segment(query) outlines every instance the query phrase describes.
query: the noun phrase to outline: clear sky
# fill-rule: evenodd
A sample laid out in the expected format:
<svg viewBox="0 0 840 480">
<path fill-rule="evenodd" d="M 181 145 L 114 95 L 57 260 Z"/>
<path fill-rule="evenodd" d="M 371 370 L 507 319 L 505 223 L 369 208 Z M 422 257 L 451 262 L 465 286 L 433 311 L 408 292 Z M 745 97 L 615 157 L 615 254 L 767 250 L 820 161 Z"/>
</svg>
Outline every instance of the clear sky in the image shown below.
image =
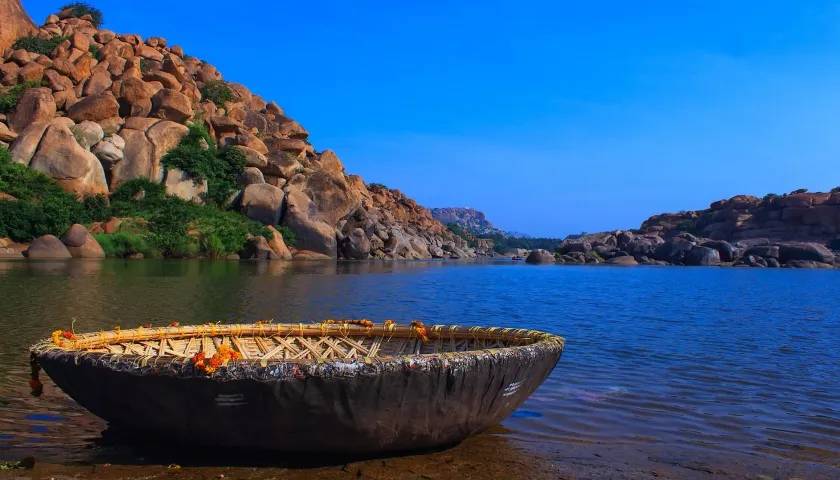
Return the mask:
<svg viewBox="0 0 840 480">
<path fill-rule="evenodd" d="M 840 4 L 829 1 L 623 1 L 374 1 L 362 0 L 298 1 L 210 0 L 201 2 L 100 0 L 91 2 L 103 10 L 109 30 L 161 36 L 217 66 L 228 80 L 241 82 L 268 99 L 274 99 L 309 130 L 316 149 L 335 149 L 351 173 L 400 189 L 427 206 L 469 206 L 483 210 L 499 227 L 531 234 L 560 236 L 577 232 L 636 227 L 651 214 L 706 207 L 711 201 L 741 193 L 787 192 L 802 187 L 823 191 L 840 184 L 838 118 L 840 114 Z M 38 24 L 65 1 L 22 0 Z"/>
</svg>

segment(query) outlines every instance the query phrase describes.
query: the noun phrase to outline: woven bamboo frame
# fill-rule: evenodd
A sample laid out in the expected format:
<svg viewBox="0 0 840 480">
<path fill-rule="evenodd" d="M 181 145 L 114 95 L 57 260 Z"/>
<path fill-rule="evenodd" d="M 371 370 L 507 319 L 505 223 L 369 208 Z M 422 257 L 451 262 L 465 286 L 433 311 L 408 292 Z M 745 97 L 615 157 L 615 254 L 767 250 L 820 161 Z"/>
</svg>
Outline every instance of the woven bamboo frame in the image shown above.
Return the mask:
<svg viewBox="0 0 840 480">
<path fill-rule="evenodd" d="M 446 326 L 438 325 L 429 327 L 389 324 L 362 326 L 346 322 L 329 321 L 316 324 L 276 324 L 266 323 L 225 325 L 217 324 L 104 331 L 77 335 L 74 339 L 46 340 L 33 347 L 33 351 L 40 353 L 61 351 L 84 356 L 92 355 L 135 360 L 146 364 L 149 360 L 186 361 L 200 351 L 209 356 L 214 354 L 222 344 L 241 354 L 241 362 L 265 364 L 279 362 L 300 364 L 363 360 L 368 361 L 412 357 L 437 356 L 449 354 L 468 354 L 472 352 L 492 352 L 546 342 L 563 347 L 564 339 L 539 331 L 523 329 Z"/>
</svg>

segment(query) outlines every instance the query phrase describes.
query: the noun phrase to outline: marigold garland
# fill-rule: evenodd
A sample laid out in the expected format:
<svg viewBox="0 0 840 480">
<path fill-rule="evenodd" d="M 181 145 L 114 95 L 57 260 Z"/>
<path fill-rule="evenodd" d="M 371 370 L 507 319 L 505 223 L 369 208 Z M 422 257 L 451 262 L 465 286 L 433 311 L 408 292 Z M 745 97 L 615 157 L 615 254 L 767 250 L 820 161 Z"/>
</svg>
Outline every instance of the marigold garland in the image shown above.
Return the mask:
<svg viewBox="0 0 840 480">
<path fill-rule="evenodd" d="M 429 336 L 427 327 L 420 321 L 416 320 L 411 322 L 411 326 L 414 330 L 422 342 L 425 343 L 429 342 Z"/>
<path fill-rule="evenodd" d="M 220 345 L 216 353 L 208 359 L 203 351 L 195 354 L 191 360 L 196 369 L 208 375 L 212 374 L 220 368 L 227 365 L 230 361 L 241 360 L 243 355 L 226 345 Z"/>
</svg>

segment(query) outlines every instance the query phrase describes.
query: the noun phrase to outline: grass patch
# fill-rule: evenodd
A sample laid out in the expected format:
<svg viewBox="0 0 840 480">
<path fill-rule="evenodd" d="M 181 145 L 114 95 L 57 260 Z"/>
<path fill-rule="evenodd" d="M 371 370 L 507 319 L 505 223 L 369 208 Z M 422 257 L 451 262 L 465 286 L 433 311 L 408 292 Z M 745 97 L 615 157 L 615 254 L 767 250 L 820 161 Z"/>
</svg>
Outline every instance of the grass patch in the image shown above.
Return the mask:
<svg viewBox="0 0 840 480">
<path fill-rule="evenodd" d="M 152 247 L 145 236 L 131 233 L 122 232 L 118 232 L 113 234 L 96 234 L 94 237 L 103 249 L 107 257 L 124 258 L 137 254 L 141 254 L 146 258 L 152 258 L 160 256 L 160 252 Z"/>
<path fill-rule="evenodd" d="M 86 3 L 80 2 L 75 2 L 64 5 L 60 10 L 62 12 L 67 12 L 71 16 L 79 18 L 85 15 L 91 15 L 93 25 L 98 28 L 103 23 L 104 17 L 102 11 Z"/>
<path fill-rule="evenodd" d="M 57 36 L 59 35 L 48 38 L 43 38 L 35 36 L 28 36 L 22 37 L 16 40 L 12 47 L 14 49 L 23 49 L 30 52 L 48 56 L 63 42 L 70 38 L 66 36 Z"/>
<path fill-rule="evenodd" d="M 8 113 L 14 110 L 23 94 L 28 88 L 36 88 L 41 86 L 41 82 L 35 81 L 29 81 L 6 88 L 0 87 L 0 113 Z"/>
<path fill-rule="evenodd" d="M 91 44 L 89 47 L 89 52 L 92 58 L 99 60 L 100 58 L 100 49 L 97 45 Z"/>
<path fill-rule="evenodd" d="M 234 96 L 233 92 L 225 82 L 220 80 L 212 80 L 205 83 L 201 89 L 202 99 L 212 101 L 218 108 L 224 108 L 226 102 L 234 100 Z"/>
<path fill-rule="evenodd" d="M 209 203 L 218 206 L 224 206 L 232 193 L 238 190 L 237 179 L 244 169 L 246 163 L 246 159 L 243 153 L 237 149 L 229 147 L 218 149 L 204 126 L 196 123 L 189 126 L 189 132 L 181 141 L 178 146 L 165 155 L 162 160 L 162 164 L 167 168 L 177 168 L 185 172 L 197 181 L 207 180 L 209 190 L 204 199 Z"/>
</svg>

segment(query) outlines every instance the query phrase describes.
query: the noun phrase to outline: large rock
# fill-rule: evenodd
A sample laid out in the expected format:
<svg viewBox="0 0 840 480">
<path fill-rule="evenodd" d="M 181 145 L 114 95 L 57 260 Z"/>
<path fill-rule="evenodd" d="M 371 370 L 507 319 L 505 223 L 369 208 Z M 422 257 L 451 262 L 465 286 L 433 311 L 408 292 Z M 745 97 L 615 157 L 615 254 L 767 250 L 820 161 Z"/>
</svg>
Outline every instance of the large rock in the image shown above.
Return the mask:
<svg viewBox="0 0 840 480">
<path fill-rule="evenodd" d="M 245 188 L 242 195 L 241 204 L 243 213 L 250 218 L 268 225 L 275 225 L 279 222 L 283 204 L 284 196 L 284 192 L 279 188 L 266 183 L 260 184 L 251 184 Z"/>
<path fill-rule="evenodd" d="M 25 91 L 19 100 L 14 112 L 10 119 L 10 127 L 17 132 L 21 132 L 33 123 L 38 123 L 49 122 L 56 114 L 56 104 L 50 88 L 33 88 Z"/>
<path fill-rule="evenodd" d="M 64 243 L 68 250 L 74 258 L 105 258 L 105 252 L 92 235 L 88 231 L 85 227 L 79 224 L 74 224 L 62 238 L 62 242 Z"/>
<path fill-rule="evenodd" d="M 317 171 L 307 178 L 305 192 L 317 207 L 321 219 L 331 225 L 335 225 L 359 207 L 360 199 L 347 182 L 343 175 L 333 175 L 323 171 Z"/>
<path fill-rule="evenodd" d="M 638 265 L 638 261 L 632 256 L 627 255 L 625 256 L 618 256 L 608 259 L 605 263 L 610 265 L 625 266 L 634 266 Z"/>
<path fill-rule="evenodd" d="M 654 251 L 653 256 L 655 259 L 675 264 L 682 264 L 686 256 L 694 247 L 694 243 L 683 238 L 677 237 L 673 237 L 658 247 Z"/>
<path fill-rule="evenodd" d="M 269 247 L 272 249 L 278 259 L 289 260 L 293 258 L 290 250 L 289 250 L 281 233 L 272 225 L 268 225 L 267 228 L 272 234 L 272 238 L 268 242 Z"/>
<path fill-rule="evenodd" d="M 36 27 L 21 5 L 20 0 L 0 0 L 0 19 L 2 19 L 2 28 L 0 28 L 0 52 L 11 47 L 18 38 L 38 32 Z"/>
<path fill-rule="evenodd" d="M 317 209 L 312 201 L 304 192 L 297 188 L 291 188 L 287 194 L 286 199 L 286 213 L 284 217 L 283 224 L 291 229 L 296 234 L 297 247 L 303 250 L 310 250 L 333 258 L 337 258 L 337 247 L 336 232 L 333 226 L 327 224 L 317 216 Z"/>
<path fill-rule="evenodd" d="M 29 165 L 36 152 L 42 138 L 50 123 L 44 122 L 42 123 L 34 123 L 30 125 L 23 131 L 19 134 L 11 146 L 10 151 L 13 161 L 25 165 Z"/>
<path fill-rule="evenodd" d="M 684 264 L 692 266 L 709 266 L 720 265 L 721 259 L 718 250 L 709 247 L 699 246 L 695 246 L 685 255 Z"/>
<path fill-rule="evenodd" d="M 182 123 L 192 117 L 193 113 L 191 101 L 187 96 L 175 90 L 164 88 L 155 94 L 152 99 L 152 116 L 180 123 Z"/>
<path fill-rule="evenodd" d="M 208 191 L 208 184 L 206 179 L 199 180 L 195 179 L 182 170 L 175 168 L 167 170 L 164 186 L 165 184 L 166 193 L 197 204 L 204 204 L 204 198 Z"/>
<path fill-rule="evenodd" d="M 153 147 L 150 167 L 149 178 L 159 182 L 163 177 L 163 169 L 160 162 L 163 156 L 178 145 L 183 138 L 190 130 L 184 125 L 171 121 L 164 120 L 155 124 L 147 130 L 146 135 Z"/>
<path fill-rule="evenodd" d="M 109 93 L 104 93 L 99 95 L 94 95 L 86 97 L 78 102 L 68 109 L 67 116 L 77 122 L 81 122 L 87 120 L 96 122 L 117 116 L 119 113 L 119 105 L 115 97 Z"/>
<path fill-rule="evenodd" d="M 52 235 L 47 235 L 34 239 L 26 252 L 26 256 L 31 259 L 67 259 L 72 258 L 71 253 L 60 239 Z"/>
<path fill-rule="evenodd" d="M 542 249 L 537 249 L 530 252 L 530 253 L 526 259 L 526 263 L 533 264 L 545 264 L 556 263 L 556 259 L 554 255 L 550 252 L 546 250 Z"/>
<path fill-rule="evenodd" d="M 62 188 L 79 196 L 88 196 L 108 193 L 107 183 L 102 165 L 94 154 L 79 145 L 71 129 L 73 122 L 66 118 L 59 118 L 54 120 L 47 129 L 30 164 L 30 168 L 41 172 L 54 179 Z"/>
<path fill-rule="evenodd" d="M 371 242 L 363 229 L 359 228 L 355 228 L 341 241 L 341 249 L 342 257 L 344 258 L 356 260 L 363 260 L 369 258 L 371 247 Z"/>
<path fill-rule="evenodd" d="M 702 242 L 702 246 L 712 248 L 718 251 L 720 260 L 724 262 L 730 262 L 734 261 L 737 255 L 737 250 L 731 243 L 721 240 L 714 240 L 710 241 Z"/>
<path fill-rule="evenodd" d="M 814 243 L 791 243 L 779 245 L 779 259 L 781 263 L 788 264 L 793 261 L 810 261 L 828 264 L 834 264 L 835 257 L 831 250 L 822 245 Z"/>
</svg>

